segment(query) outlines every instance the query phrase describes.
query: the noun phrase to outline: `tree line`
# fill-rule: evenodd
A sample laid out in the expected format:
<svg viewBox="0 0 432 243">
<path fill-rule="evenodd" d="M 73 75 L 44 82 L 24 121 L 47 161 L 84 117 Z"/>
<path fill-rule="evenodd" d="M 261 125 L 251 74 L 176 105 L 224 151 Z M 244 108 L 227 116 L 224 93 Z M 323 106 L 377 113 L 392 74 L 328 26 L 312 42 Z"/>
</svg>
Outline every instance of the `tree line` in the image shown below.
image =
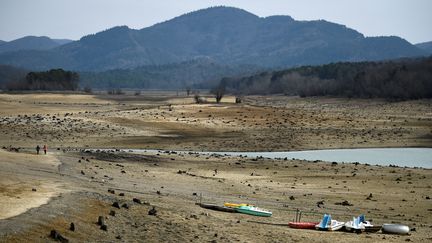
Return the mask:
<svg viewBox="0 0 432 243">
<path fill-rule="evenodd" d="M 432 57 L 427 58 L 407 59 L 402 59 L 394 61 L 376 62 L 360 62 L 356 63 L 344 62 L 330 64 L 318 66 L 305 66 L 278 71 L 268 72 L 263 72 L 253 76 L 238 78 L 223 78 L 220 82 L 219 87 L 225 87 L 226 90 L 237 94 L 275 94 L 298 95 L 303 97 L 310 96 L 330 96 L 366 98 L 409 99 L 432 98 Z"/>
<path fill-rule="evenodd" d="M 15 80 L 6 84 L 6 89 L 9 90 L 77 90 L 79 86 L 79 74 L 75 72 L 70 71 L 66 71 L 62 69 L 52 69 L 48 71 L 36 72 L 29 72 L 25 77 L 18 80 Z"/>
</svg>

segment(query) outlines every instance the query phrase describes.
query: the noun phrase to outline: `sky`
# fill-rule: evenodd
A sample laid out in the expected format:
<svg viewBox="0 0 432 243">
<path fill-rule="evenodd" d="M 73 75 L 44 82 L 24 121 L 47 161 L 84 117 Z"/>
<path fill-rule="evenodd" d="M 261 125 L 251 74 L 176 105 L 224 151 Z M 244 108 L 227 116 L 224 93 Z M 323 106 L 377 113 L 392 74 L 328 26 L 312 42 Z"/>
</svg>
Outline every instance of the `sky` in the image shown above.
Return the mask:
<svg viewBox="0 0 432 243">
<path fill-rule="evenodd" d="M 175 17 L 185 13 L 213 6 L 231 6 L 241 8 L 261 17 L 276 15 L 289 15 L 298 20 L 312 20 L 323 19 L 345 25 L 362 33 L 366 36 L 385 36 L 394 35 L 399 36 L 413 43 L 432 41 L 432 0 L 230 0 L 156 0 L 152 1 L 146 0 L 0 0 L 0 40 L 8 41 L 29 35 L 78 40 L 83 36 L 96 33 L 115 26 L 126 25 L 134 29 L 140 29 Z"/>
</svg>

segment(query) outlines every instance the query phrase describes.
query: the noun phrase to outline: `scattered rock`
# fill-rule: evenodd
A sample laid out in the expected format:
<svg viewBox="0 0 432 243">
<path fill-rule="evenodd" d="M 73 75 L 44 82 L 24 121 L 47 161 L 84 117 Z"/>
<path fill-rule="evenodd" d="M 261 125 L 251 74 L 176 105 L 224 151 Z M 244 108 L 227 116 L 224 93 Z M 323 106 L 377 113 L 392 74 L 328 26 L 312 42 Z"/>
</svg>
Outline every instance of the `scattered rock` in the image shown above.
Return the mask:
<svg viewBox="0 0 432 243">
<path fill-rule="evenodd" d="M 125 196 L 125 194 L 123 193 L 119 193 L 119 196 Z"/>
<path fill-rule="evenodd" d="M 109 214 L 111 216 L 115 216 L 116 214 L 117 213 L 113 210 L 111 210 Z"/>
<path fill-rule="evenodd" d="M 75 226 L 73 222 L 70 224 L 70 228 L 68 228 L 72 231 L 75 231 Z"/>
<path fill-rule="evenodd" d="M 112 205 L 112 206 L 117 208 L 120 209 L 120 206 L 118 202 L 114 202 Z"/>
<path fill-rule="evenodd" d="M 112 194 L 115 194 L 115 190 L 113 189 L 108 189 L 108 192 Z"/>
<path fill-rule="evenodd" d="M 126 209 L 129 209 L 129 205 L 127 203 L 123 203 L 125 204 L 122 204 L 122 207 Z"/>
<path fill-rule="evenodd" d="M 36 188 L 32 188 L 32 191 L 35 192 L 38 190 Z"/>
<path fill-rule="evenodd" d="M 68 239 L 64 237 L 59 233 L 55 230 L 51 230 L 50 235 L 50 237 L 54 239 L 55 240 L 59 241 L 63 243 L 66 243 L 70 241 Z"/>
<path fill-rule="evenodd" d="M 352 206 L 354 205 L 350 203 L 346 200 L 342 201 L 344 202 L 338 202 L 334 204 L 337 205 L 348 206 Z"/>
<path fill-rule="evenodd" d="M 157 209 L 156 211 L 155 207 L 151 207 L 153 208 L 148 211 L 148 215 L 156 216 L 157 214 Z"/>
<path fill-rule="evenodd" d="M 98 220 L 97 224 L 102 226 L 103 224 L 104 226 L 105 222 L 104 220 L 105 220 L 103 216 L 99 216 L 98 219 Z"/>
<path fill-rule="evenodd" d="M 133 202 L 140 204 L 142 204 L 141 200 L 137 198 L 133 198 Z"/>
<path fill-rule="evenodd" d="M 107 231 L 107 225 L 103 224 L 105 225 L 101 225 L 100 229 L 106 231 Z"/>
<path fill-rule="evenodd" d="M 291 200 L 295 200 L 295 197 L 294 196 L 290 196 L 289 199 Z"/>
<path fill-rule="evenodd" d="M 367 196 L 366 200 L 372 200 L 373 195 L 372 194 L 371 192 L 368 197 Z"/>
<path fill-rule="evenodd" d="M 324 200 L 320 201 L 319 201 L 316 203 L 317 207 L 322 208 L 320 207 L 324 205 Z"/>
</svg>

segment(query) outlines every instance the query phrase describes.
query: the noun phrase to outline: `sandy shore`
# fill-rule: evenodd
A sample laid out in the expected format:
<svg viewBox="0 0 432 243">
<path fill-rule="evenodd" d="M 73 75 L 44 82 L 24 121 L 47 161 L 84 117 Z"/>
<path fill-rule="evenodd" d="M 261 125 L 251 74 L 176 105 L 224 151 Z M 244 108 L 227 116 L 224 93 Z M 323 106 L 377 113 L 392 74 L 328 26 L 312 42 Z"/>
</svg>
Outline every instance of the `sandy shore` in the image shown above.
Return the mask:
<svg viewBox="0 0 432 243">
<path fill-rule="evenodd" d="M 432 170 L 351 164 L 243 158 L 165 153 L 154 155 L 119 153 L 81 153 L 75 149 L 90 147 L 187 149 L 192 150 L 292 150 L 349 147 L 398 147 L 417 146 L 432 147 L 432 101 L 426 100 L 391 103 L 381 100 L 305 99 L 286 97 L 246 97 L 244 104 L 234 105 L 232 97 L 222 104 L 192 104 L 192 99 L 168 94 L 144 94 L 140 96 L 105 96 L 45 94 L 31 95 L 0 95 L 0 146 L 25 147 L 19 153 L 1 150 L 0 158 L 0 242 L 50 241 L 49 232 L 54 229 L 71 241 L 176 242 L 193 241 L 206 242 L 329 242 L 340 241 L 363 242 L 382 242 L 431 241 L 432 213 L 431 202 Z M 403 223 L 415 229 L 408 237 L 378 233 L 372 234 L 329 233 L 291 229 L 279 224 L 286 224 L 293 219 L 297 209 L 303 210 L 303 220 L 318 221 L 324 213 L 330 213 L 338 220 L 345 221 L 363 213 L 376 224 L 389 223 Z M 203 201 L 212 203 L 237 202 L 252 203 L 272 211 L 274 217 L 264 218 L 207 210 L 194 205 L 201 194 Z M 34 155 L 33 147 L 38 144 L 48 143 L 50 149 L 48 155 Z M 101 230 L 97 223 L 99 215 L 104 217 L 107 231 Z M 154 206 L 158 216 L 147 215 Z M 113 202 L 119 202 L 120 208 L 112 207 Z M 75 224 L 75 232 L 69 229 L 71 223 Z M 133 198 L 140 199 L 142 203 L 133 202 Z M 346 200 L 349 205 L 339 205 Z"/>
</svg>

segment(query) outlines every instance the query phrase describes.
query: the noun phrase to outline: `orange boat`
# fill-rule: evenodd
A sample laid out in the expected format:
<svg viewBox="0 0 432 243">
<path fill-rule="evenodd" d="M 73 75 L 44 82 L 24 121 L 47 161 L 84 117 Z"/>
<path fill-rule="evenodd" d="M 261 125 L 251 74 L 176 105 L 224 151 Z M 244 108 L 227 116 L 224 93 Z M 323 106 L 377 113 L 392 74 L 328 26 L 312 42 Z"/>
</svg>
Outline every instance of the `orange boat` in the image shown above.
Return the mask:
<svg viewBox="0 0 432 243">
<path fill-rule="evenodd" d="M 289 222 L 288 225 L 289 227 L 299 229 L 315 229 L 315 226 L 320 223 L 318 222 Z"/>
</svg>

